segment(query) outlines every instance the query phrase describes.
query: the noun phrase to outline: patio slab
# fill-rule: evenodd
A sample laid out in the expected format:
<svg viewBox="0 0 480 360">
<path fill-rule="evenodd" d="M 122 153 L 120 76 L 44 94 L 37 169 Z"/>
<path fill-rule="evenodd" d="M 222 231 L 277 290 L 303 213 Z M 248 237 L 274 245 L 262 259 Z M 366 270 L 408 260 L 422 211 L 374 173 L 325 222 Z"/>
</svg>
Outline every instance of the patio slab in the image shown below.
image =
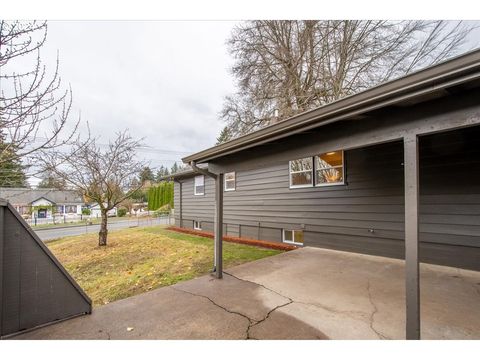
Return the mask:
<svg viewBox="0 0 480 360">
<path fill-rule="evenodd" d="M 93 314 L 62 322 L 19 335 L 15 339 L 403 339 L 405 326 L 404 262 L 400 260 L 314 248 L 304 248 L 227 269 L 223 280 L 218 280 L 209 275 L 108 304 L 95 309 Z M 480 339 L 480 273 L 441 266 L 421 264 L 421 297 L 422 339 Z"/>
</svg>

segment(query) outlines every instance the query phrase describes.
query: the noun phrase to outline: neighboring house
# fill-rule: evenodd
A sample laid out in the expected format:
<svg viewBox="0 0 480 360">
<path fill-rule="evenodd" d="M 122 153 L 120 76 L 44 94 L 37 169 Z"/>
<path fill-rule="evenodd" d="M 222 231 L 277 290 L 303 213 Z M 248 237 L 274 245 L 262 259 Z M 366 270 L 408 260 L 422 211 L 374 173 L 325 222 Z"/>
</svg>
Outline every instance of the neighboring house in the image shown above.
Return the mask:
<svg viewBox="0 0 480 360">
<path fill-rule="evenodd" d="M 93 217 L 100 218 L 101 216 L 101 210 L 99 205 L 97 203 L 90 205 L 90 209 L 91 213 L 90 216 Z M 107 216 L 111 217 L 112 216 L 117 216 L 117 207 L 114 207 L 114 208 L 110 210 L 107 212 Z"/>
<path fill-rule="evenodd" d="M 76 191 L 70 190 L 44 189 L 16 188 L 0 188 L 0 198 L 6 199 L 23 217 L 30 218 L 49 219 L 55 216 L 76 216 L 81 214 L 84 203 L 83 198 Z"/>
<path fill-rule="evenodd" d="M 408 264 L 414 264 L 418 240 L 420 261 L 480 270 L 480 51 L 476 51 L 293 117 L 250 134 L 184 158 L 184 162 L 194 166 L 208 164 L 208 169 L 187 170 L 170 176 L 175 180 L 175 223 L 181 227 L 214 232 L 215 206 L 220 209 L 219 222 L 223 223 L 223 235 L 289 243 L 301 246 L 312 246 L 405 259 L 406 237 L 411 257 Z M 216 182 L 223 178 L 221 189 L 216 188 Z M 220 194 L 215 203 L 215 191 Z"/>
</svg>

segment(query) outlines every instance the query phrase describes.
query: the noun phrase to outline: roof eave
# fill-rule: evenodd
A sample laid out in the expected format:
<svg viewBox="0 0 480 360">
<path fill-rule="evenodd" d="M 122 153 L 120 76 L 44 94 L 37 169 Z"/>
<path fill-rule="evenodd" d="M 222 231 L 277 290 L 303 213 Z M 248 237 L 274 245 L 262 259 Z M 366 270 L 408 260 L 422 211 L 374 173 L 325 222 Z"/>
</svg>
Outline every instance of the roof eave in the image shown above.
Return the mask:
<svg viewBox="0 0 480 360">
<path fill-rule="evenodd" d="M 278 123 L 220 145 L 193 154 L 182 159 L 186 163 L 193 161 L 201 163 L 251 147 L 305 130 L 309 127 L 318 127 L 336 121 L 342 120 L 343 118 L 384 106 L 433 91 L 437 91 L 445 86 L 463 82 L 480 77 L 480 49 L 434 66 L 377 86 L 357 94 L 352 95 L 318 108 L 302 113 Z M 465 74 L 477 70 L 473 76 L 461 77 Z"/>
</svg>

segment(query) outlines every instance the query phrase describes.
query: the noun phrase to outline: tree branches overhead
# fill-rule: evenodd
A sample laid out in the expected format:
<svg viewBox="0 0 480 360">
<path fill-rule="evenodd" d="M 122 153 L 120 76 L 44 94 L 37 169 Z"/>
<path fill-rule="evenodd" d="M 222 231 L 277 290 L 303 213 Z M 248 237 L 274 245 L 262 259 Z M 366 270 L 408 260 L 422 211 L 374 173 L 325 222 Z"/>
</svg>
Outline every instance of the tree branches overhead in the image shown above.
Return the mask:
<svg viewBox="0 0 480 360">
<path fill-rule="evenodd" d="M 73 138 L 78 126 L 79 121 L 71 123 L 67 132 L 66 126 L 72 103 L 71 89 L 62 87 L 59 71 L 59 63 L 58 56 L 53 68 L 47 69 L 41 62 L 40 51 L 45 42 L 47 35 L 47 22 L 0 21 L 0 138 L 6 145 L 0 149 L 0 165 L 5 162 L 25 157 L 40 150 L 46 150 L 55 148 L 69 142 Z"/>
<path fill-rule="evenodd" d="M 77 141 L 66 149 L 50 150 L 37 159 L 38 164 L 42 170 L 65 182 L 71 187 L 77 189 L 90 201 L 97 202 L 101 209 L 110 210 L 119 204 L 142 186 L 137 180 L 140 173 L 146 164 L 141 161 L 137 160 L 137 152 L 141 142 L 132 138 L 127 131 L 117 133 L 115 139 L 109 143 L 108 147 L 104 150 L 97 143 L 95 137 L 84 142 Z"/>
<path fill-rule="evenodd" d="M 325 104 L 375 85 L 442 61 L 458 52 L 472 28 L 463 22 L 439 21 L 249 21 L 235 27 L 228 42 L 230 52 L 236 60 L 231 70 L 237 81 L 238 92 L 226 98 L 221 116 L 226 123 L 230 135 L 236 137 L 296 114 Z"/>
</svg>

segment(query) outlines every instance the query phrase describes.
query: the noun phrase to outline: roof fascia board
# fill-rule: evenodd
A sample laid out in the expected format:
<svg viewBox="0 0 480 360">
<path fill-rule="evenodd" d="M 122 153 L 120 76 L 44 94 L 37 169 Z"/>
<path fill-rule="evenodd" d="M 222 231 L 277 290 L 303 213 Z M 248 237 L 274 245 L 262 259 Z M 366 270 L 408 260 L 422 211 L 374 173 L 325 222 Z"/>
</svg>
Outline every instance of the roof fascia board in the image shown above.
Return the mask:
<svg viewBox="0 0 480 360">
<path fill-rule="evenodd" d="M 294 135 L 301 132 L 306 131 L 351 117 L 357 115 L 374 110 L 419 96 L 443 89 L 447 87 L 455 86 L 470 80 L 480 79 L 480 73 L 478 73 L 465 77 L 466 78 L 457 79 L 441 85 L 437 85 L 426 89 L 421 90 L 388 100 L 355 110 L 333 117 L 323 121 L 316 121 L 315 123 L 295 129 L 291 129 L 288 133 L 288 135 Z M 223 151 L 220 155 L 213 154 L 202 159 L 199 161 L 208 161 L 256 146 L 264 144 L 271 141 L 274 141 L 287 136 L 283 133 L 249 143 L 247 143 L 239 148 L 235 148 L 229 151 Z M 331 115 L 326 113 L 323 117 L 328 117 Z"/>
<path fill-rule="evenodd" d="M 181 159 L 185 162 L 195 161 L 203 162 L 238 151 L 247 147 L 251 142 L 255 145 L 262 143 L 261 139 L 268 138 L 268 141 L 276 139 L 275 135 L 290 131 L 297 127 L 301 127 L 310 122 L 315 122 L 315 127 L 328 122 L 319 123 L 319 119 L 334 116 L 339 113 L 351 111 L 352 109 L 359 108 L 364 112 L 367 105 L 372 103 L 379 102 L 392 97 L 392 101 L 384 102 L 390 104 L 406 99 L 401 93 L 412 92 L 408 98 L 453 85 L 449 78 L 462 75 L 478 67 L 480 63 L 479 58 L 480 51 L 474 52 L 407 76 L 375 87 L 365 91 L 339 100 L 321 107 L 295 116 L 282 122 L 262 129 L 219 146 L 208 149 Z M 453 81 L 459 83 L 478 77 L 478 73 L 473 75 L 461 78 L 461 81 Z M 421 87 L 424 91 L 413 91 Z M 300 131 L 307 130 L 303 127 Z"/>
</svg>

